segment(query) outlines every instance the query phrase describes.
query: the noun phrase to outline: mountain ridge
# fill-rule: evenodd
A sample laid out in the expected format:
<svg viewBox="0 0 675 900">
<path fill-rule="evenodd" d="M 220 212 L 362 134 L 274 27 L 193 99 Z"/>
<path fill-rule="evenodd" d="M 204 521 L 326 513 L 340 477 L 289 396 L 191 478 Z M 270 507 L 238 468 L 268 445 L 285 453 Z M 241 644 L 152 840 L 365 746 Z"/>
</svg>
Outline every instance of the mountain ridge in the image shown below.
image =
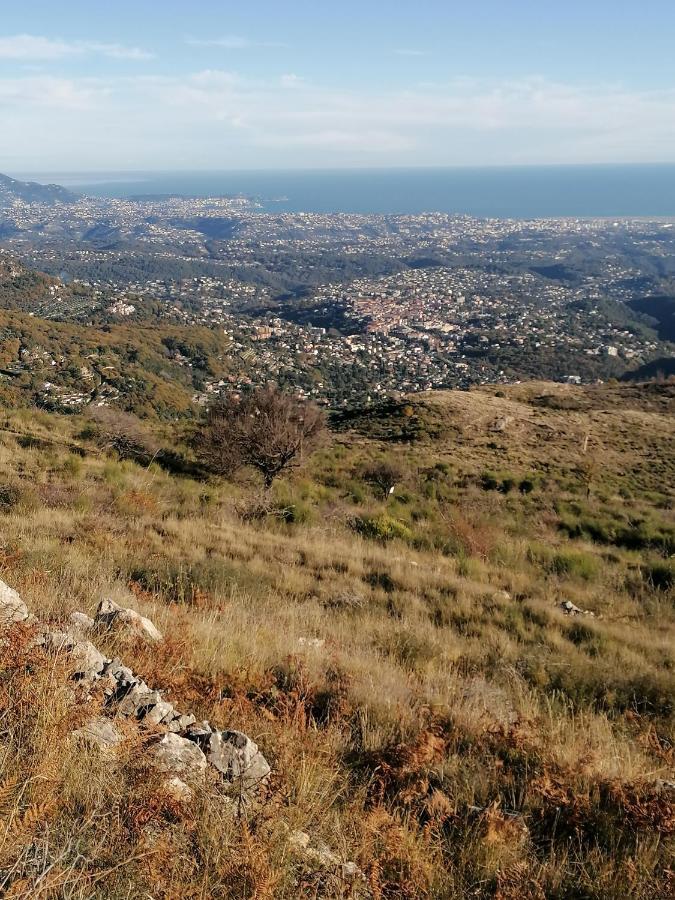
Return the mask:
<svg viewBox="0 0 675 900">
<path fill-rule="evenodd" d="M 79 195 L 60 185 L 54 184 L 45 185 L 37 182 L 28 182 L 15 179 L 0 172 L 0 207 L 11 205 L 18 200 L 25 202 L 42 202 L 51 205 L 55 205 L 59 203 L 70 204 L 77 202 Z"/>
</svg>

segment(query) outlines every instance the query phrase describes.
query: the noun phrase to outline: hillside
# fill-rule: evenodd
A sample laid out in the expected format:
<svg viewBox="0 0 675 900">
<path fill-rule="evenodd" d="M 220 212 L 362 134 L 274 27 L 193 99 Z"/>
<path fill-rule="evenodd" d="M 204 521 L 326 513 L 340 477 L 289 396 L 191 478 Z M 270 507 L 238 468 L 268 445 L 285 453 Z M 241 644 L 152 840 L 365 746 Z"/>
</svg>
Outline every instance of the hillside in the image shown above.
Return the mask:
<svg viewBox="0 0 675 900">
<path fill-rule="evenodd" d="M 229 358 L 229 339 L 220 332 L 201 326 L 177 326 L 168 321 L 160 324 L 150 316 L 139 323 L 148 304 L 137 301 L 139 314 L 130 316 L 116 312 L 121 307 L 104 293 L 80 284 L 66 285 L 61 280 L 27 268 L 10 255 L 0 254 L 0 396 L 5 402 L 66 412 L 108 405 L 149 417 L 171 417 L 196 414 L 198 407 L 192 402 L 209 378 L 216 384 L 237 362 Z"/>
<path fill-rule="evenodd" d="M 0 208 L 10 206 L 16 201 L 21 201 L 27 203 L 42 203 L 50 205 L 75 203 L 78 198 L 77 194 L 59 185 L 50 184 L 45 185 L 34 182 L 26 182 L 17 180 L 0 173 Z"/>
<path fill-rule="evenodd" d="M 136 610 L 159 627 L 164 639 L 152 643 L 102 629 L 91 639 L 107 658 L 118 657 L 175 707 L 220 728 L 246 732 L 273 770 L 258 793 L 235 798 L 211 775 L 180 794 L 150 763 L 167 730 L 147 715 L 121 719 L 117 702 L 93 690 L 87 703 L 68 683 L 69 654 L 30 641 L 36 625 L 15 625 L 0 654 L 0 693 L 3 712 L 0 796 L 6 823 L 0 839 L 0 888 L 7 896 L 101 898 L 525 898 L 667 898 L 673 893 L 675 598 L 675 388 L 672 384 L 573 386 L 536 383 L 420 396 L 335 418 L 327 442 L 297 471 L 278 481 L 264 504 L 256 476 L 198 481 L 104 453 L 87 418 L 6 407 L 0 416 L 0 575 L 42 623 L 65 630 L 73 611 L 93 614 L 104 597 Z M 121 734 L 113 749 L 86 748 L 69 736 L 100 715 Z M 182 429 L 156 422 L 152 440 L 191 462 Z M 395 484 L 390 497 L 375 477 L 384 465 Z"/>
</svg>

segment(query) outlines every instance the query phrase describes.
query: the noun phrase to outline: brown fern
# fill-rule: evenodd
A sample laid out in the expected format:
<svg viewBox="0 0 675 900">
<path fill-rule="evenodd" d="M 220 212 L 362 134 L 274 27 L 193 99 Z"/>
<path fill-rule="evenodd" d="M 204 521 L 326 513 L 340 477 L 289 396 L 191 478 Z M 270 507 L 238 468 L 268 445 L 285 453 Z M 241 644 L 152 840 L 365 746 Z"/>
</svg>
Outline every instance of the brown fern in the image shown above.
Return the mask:
<svg viewBox="0 0 675 900">
<path fill-rule="evenodd" d="M 48 820 L 53 813 L 56 807 L 56 801 L 53 796 L 45 801 L 34 803 L 27 807 L 21 816 L 17 817 L 12 824 L 11 830 L 14 834 L 34 831 Z"/>
<path fill-rule="evenodd" d="M 18 780 L 18 775 L 13 775 L 7 777 L 0 782 L 0 815 L 5 815 L 10 804 L 14 796 Z"/>
<path fill-rule="evenodd" d="M 14 881 L 3 896 L 5 900 L 25 900 L 34 896 L 34 890 L 32 881 L 26 878 L 22 878 Z"/>
<path fill-rule="evenodd" d="M 380 861 L 376 856 L 372 861 L 369 867 L 368 874 L 368 884 L 373 900 L 382 900 L 383 896 L 381 884 L 381 866 Z"/>
</svg>

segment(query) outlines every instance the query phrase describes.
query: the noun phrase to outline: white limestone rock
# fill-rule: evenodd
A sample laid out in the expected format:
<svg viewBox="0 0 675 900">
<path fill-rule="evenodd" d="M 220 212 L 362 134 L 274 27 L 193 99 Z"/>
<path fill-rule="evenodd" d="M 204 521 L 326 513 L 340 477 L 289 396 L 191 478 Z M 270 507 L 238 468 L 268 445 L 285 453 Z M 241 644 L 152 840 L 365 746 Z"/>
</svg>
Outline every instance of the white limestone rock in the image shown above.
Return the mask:
<svg viewBox="0 0 675 900">
<path fill-rule="evenodd" d="M 221 772 L 227 781 L 240 790 L 247 791 L 261 784 L 269 775 L 271 770 L 269 764 L 258 748 L 257 744 L 241 731 L 212 731 L 205 752 L 209 763 Z"/>
<path fill-rule="evenodd" d="M 23 622 L 29 618 L 29 612 L 27 607 L 18 593 L 4 582 L 0 580 L 0 628 L 6 628 L 13 624 Z"/>
<path fill-rule="evenodd" d="M 187 783 L 177 776 L 174 776 L 164 781 L 163 786 L 165 793 L 174 800 L 183 803 L 188 803 L 192 801 L 194 797 L 194 791 Z"/>
<path fill-rule="evenodd" d="M 84 613 L 75 611 L 69 616 L 68 633 L 79 639 L 86 638 L 92 635 L 95 630 L 95 623 L 93 619 Z"/>
<path fill-rule="evenodd" d="M 72 733 L 71 738 L 90 747 L 96 748 L 103 751 L 109 751 L 114 749 L 123 739 L 123 735 L 110 719 L 102 717 L 98 717 Z"/>
<path fill-rule="evenodd" d="M 134 610 L 129 608 L 123 608 L 110 599 L 103 599 L 99 604 L 94 621 L 97 627 L 112 628 L 125 627 L 135 634 L 150 642 L 158 642 L 163 640 L 163 635 L 151 621 Z"/>
<path fill-rule="evenodd" d="M 188 739 L 173 733 L 167 733 L 155 747 L 152 753 L 156 765 L 163 771 L 185 780 L 199 780 L 204 777 L 207 767 L 207 758 L 196 743 Z"/>
</svg>

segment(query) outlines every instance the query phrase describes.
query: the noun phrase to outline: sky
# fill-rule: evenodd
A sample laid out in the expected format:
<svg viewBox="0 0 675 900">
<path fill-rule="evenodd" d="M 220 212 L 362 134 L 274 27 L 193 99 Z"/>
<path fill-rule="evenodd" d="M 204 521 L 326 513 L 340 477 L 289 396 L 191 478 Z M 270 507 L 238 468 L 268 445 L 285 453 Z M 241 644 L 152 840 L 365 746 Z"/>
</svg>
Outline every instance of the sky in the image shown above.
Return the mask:
<svg viewBox="0 0 675 900">
<path fill-rule="evenodd" d="M 107 3 L 76 0 L 0 0 L 0 172 L 66 172 L 618 163 L 675 162 L 675 3 L 670 0 L 431 0 L 312 0 L 238 0 L 116 0 Z"/>
</svg>

